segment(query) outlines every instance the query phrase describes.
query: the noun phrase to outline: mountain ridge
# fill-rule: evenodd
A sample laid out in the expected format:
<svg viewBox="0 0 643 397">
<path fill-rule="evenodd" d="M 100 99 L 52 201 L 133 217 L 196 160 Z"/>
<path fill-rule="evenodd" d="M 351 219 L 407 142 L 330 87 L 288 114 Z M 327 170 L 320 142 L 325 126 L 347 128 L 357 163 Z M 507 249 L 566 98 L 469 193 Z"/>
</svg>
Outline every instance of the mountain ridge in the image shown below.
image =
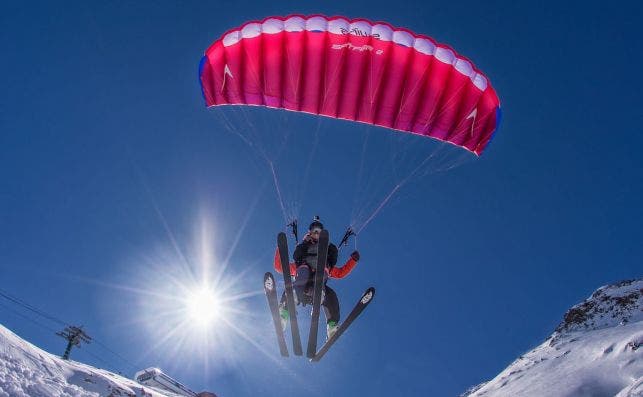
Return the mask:
<svg viewBox="0 0 643 397">
<path fill-rule="evenodd" d="M 533 396 L 597 397 L 607 396 L 630 397 L 643 395 L 643 277 L 607 285 L 599 288 L 588 298 L 568 310 L 554 331 L 543 343 L 527 353 L 522 355 L 491 380 L 469 388 L 460 397 Z"/>
</svg>

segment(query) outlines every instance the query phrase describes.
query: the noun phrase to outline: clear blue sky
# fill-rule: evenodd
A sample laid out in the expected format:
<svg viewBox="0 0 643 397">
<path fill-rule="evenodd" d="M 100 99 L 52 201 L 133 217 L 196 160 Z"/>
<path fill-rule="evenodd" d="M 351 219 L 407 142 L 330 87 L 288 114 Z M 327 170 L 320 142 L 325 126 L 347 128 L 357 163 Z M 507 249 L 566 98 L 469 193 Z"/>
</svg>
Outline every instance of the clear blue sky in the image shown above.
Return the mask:
<svg viewBox="0 0 643 397">
<path fill-rule="evenodd" d="M 321 3 L 238 1 L 189 2 L 41 3 L 2 4 L 0 19 L 0 288 L 66 322 L 85 325 L 92 336 L 139 368 L 155 365 L 197 390 L 210 389 L 222 396 L 263 395 L 383 395 L 452 396 L 498 373 L 517 356 L 543 341 L 569 308 L 603 284 L 641 276 L 643 206 L 643 99 L 641 47 L 643 8 L 635 3 L 583 2 L 582 7 L 514 2 L 434 2 L 326 1 Z M 248 20 L 293 13 L 320 13 L 382 20 L 429 35 L 463 53 L 490 77 L 503 106 L 503 125 L 483 157 L 447 173 L 414 182 L 364 230 L 357 243 L 364 259 L 348 280 L 333 282 L 345 310 L 368 285 L 377 287 L 377 299 L 339 344 L 317 366 L 300 359 L 280 359 L 261 287 L 262 274 L 270 269 L 275 236 L 284 223 L 265 164 L 235 136 L 222 128 L 215 111 L 204 108 L 196 71 L 204 49 L 225 31 Z M 243 311 L 232 318 L 236 331 L 223 322 L 216 323 L 216 338 L 207 346 L 166 331 L 159 315 L 164 297 L 145 292 L 171 290 L 169 278 L 190 273 L 199 280 L 202 262 L 236 294 L 250 294 L 231 303 Z M 320 213 L 336 238 L 349 220 L 350 204 L 351 179 L 327 180 L 340 171 L 333 146 L 361 149 L 357 135 L 345 134 L 346 139 L 322 143 L 312 171 L 313 187 L 304 194 L 301 219 Z M 50 352 L 62 353 L 65 343 L 47 330 L 9 311 L 2 300 L 0 323 Z M 95 344 L 72 352 L 75 359 L 133 374 L 129 365 Z M 329 135 L 350 130 L 345 122 L 323 121 Z M 289 115 L 289 128 L 307 130 L 308 121 Z M 203 244 L 213 250 L 211 259 L 200 257 Z M 55 330 L 59 325 L 38 319 Z"/>
</svg>

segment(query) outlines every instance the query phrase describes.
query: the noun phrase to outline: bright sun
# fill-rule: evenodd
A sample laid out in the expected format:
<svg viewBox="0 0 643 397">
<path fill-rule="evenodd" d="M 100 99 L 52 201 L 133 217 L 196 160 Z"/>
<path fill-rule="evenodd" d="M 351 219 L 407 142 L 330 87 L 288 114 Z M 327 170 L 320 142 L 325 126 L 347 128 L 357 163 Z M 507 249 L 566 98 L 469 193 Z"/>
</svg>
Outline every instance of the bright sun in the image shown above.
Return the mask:
<svg viewBox="0 0 643 397">
<path fill-rule="evenodd" d="M 202 327 L 207 327 L 213 323 L 220 314 L 221 306 L 220 300 L 214 292 L 209 287 L 205 286 L 189 294 L 186 300 L 186 310 L 189 321 Z"/>
</svg>

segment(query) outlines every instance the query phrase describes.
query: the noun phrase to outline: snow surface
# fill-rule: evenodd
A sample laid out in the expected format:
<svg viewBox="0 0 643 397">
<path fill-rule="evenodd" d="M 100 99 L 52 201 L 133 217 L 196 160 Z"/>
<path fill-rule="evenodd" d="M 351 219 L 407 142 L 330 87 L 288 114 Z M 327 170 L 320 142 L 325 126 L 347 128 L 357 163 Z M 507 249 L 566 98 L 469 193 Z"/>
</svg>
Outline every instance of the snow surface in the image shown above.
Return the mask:
<svg viewBox="0 0 643 397">
<path fill-rule="evenodd" d="M 159 391 L 113 373 L 70 360 L 63 360 L 59 357 L 46 352 L 20 338 L 0 324 L 0 397 L 97 397 L 101 396 L 118 397 L 156 397 L 167 396 L 176 397 L 175 394 Z"/>
<path fill-rule="evenodd" d="M 516 360 L 492 380 L 470 389 L 461 396 L 476 397 L 521 396 L 601 397 L 605 396 L 630 397 L 643 397 L 643 278 L 601 287 L 589 298 L 572 308 L 566 313 L 563 321 L 545 342 Z"/>
</svg>

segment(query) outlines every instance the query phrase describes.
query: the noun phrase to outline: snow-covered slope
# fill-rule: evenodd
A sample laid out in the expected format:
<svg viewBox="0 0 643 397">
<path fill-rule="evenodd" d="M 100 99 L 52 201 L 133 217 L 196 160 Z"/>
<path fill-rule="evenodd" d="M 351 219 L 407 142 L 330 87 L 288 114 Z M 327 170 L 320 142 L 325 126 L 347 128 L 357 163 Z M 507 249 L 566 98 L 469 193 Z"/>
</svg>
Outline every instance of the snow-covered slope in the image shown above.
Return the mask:
<svg viewBox="0 0 643 397">
<path fill-rule="evenodd" d="M 643 396 L 643 279 L 622 282 L 600 288 L 592 296 L 569 310 L 565 315 L 563 321 L 543 344 L 519 358 L 492 380 L 472 388 L 462 395 L 471 397 L 526 396 L 596 397 L 609 396 L 628 397 Z"/>
<path fill-rule="evenodd" d="M 104 370 L 99 369 L 73 361 L 66 361 L 54 355 L 48 353 L 23 340 L 4 327 L 0 324 L 0 397 L 90 397 L 106 396 L 113 397 L 146 397 L 175 396 L 174 394 L 164 393 L 139 384 L 134 381 Z"/>
</svg>

